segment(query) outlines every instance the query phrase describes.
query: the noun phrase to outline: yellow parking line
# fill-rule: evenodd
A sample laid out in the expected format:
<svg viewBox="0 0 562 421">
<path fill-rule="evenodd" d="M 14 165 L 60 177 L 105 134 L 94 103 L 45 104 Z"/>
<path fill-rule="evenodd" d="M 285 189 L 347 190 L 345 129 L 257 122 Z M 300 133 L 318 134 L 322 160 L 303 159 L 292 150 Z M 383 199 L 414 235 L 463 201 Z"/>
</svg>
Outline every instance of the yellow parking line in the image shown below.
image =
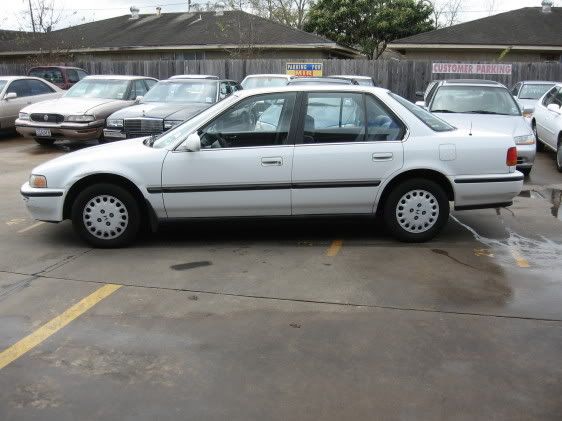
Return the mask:
<svg viewBox="0 0 562 421">
<path fill-rule="evenodd" d="M 23 233 L 35 228 L 45 223 L 43 222 L 38 222 L 28 227 L 22 229 L 16 232 L 19 233 Z"/>
<path fill-rule="evenodd" d="M 101 287 L 41 327 L 26 337 L 11 346 L 0 353 L 0 370 L 18 358 L 38 345 L 64 327 L 98 303 L 110 295 L 121 287 L 121 285 L 106 284 Z"/>
<path fill-rule="evenodd" d="M 337 255 L 341 249 L 342 247 L 343 241 L 341 240 L 334 240 L 331 244 L 329 248 L 327 250 L 325 254 L 329 257 L 333 257 Z"/>
<path fill-rule="evenodd" d="M 522 256 L 519 250 L 512 248 L 511 253 L 515 260 L 518 266 L 522 268 L 528 268 L 531 266 L 530 265 L 526 258 Z"/>
</svg>

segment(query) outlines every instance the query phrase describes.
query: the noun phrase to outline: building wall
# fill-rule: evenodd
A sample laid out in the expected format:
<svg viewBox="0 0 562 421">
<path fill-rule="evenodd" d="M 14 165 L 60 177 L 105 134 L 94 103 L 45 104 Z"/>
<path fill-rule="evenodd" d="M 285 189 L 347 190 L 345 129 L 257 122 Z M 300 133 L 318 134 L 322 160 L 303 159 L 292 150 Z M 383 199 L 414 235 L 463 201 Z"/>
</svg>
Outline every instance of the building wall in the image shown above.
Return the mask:
<svg viewBox="0 0 562 421">
<path fill-rule="evenodd" d="M 417 49 L 415 50 L 407 50 L 402 53 L 403 58 L 409 60 L 430 60 L 434 61 L 438 60 L 447 61 L 470 61 L 493 62 L 498 61 L 504 50 L 488 51 L 474 51 L 444 50 L 433 50 Z M 537 52 L 509 51 L 500 61 L 509 63 L 518 62 L 532 62 L 561 61 L 561 56 L 560 52 Z"/>
</svg>

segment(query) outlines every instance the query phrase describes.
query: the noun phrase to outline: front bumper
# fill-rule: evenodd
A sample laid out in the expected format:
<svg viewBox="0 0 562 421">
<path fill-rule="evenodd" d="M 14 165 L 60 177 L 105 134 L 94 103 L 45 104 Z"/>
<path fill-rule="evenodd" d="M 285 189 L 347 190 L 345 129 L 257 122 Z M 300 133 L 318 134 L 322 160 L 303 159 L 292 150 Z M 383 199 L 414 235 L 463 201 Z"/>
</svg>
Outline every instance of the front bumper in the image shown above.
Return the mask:
<svg viewBox="0 0 562 421">
<path fill-rule="evenodd" d="M 28 137 L 47 139 L 59 139 L 84 140 L 99 139 L 103 133 L 104 120 L 100 120 L 89 123 L 76 123 L 64 122 L 59 124 L 55 123 L 42 123 L 18 119 L 15 123 L 17 132 L 23 136 Z M 36 131 L 38 129 L 50 129 L 51 137 L 37 136 Z"/>
<path fill-rule="evenodd" d="M 463 176 L 455 177 L 453 182 L 455 197 L 455 208 L 460 209 L 492 207 L 497 207 L 498 204 L 506 204 L 512 201 L 521 191 L 523 187 L 524 176 L 519 171 L 514 173 L 484 176 Z"/>
<path fill-rule="evenodd" d="M 63 220 L 63 210 L 65 195 L 65 191 L 61 189 L 54 189 L 48 188 L 40 189 L 30 187 L 28 182 L 22 185 L 20 192 L 23 197 L 24 202 L 28 210 L 34 219 L 51 222 L 59 222 Z"/>
<path fill-rule="evenodd" d="M 103 129 L 103 135 L 105 139 L 126 139 L 127 137 L 126 133 L 122 130 L 116 129 L 109 129 L 105 128 L 107 129 Z"/>
<path fill-rule="evenodd" d="M 518 156 L 517 164 L 517 168 L 531 168 L 534 164 L 536 153 L 536 143 L 531 145 L 516 145 L 517 151 L 517 158 Z"/>
</svg>

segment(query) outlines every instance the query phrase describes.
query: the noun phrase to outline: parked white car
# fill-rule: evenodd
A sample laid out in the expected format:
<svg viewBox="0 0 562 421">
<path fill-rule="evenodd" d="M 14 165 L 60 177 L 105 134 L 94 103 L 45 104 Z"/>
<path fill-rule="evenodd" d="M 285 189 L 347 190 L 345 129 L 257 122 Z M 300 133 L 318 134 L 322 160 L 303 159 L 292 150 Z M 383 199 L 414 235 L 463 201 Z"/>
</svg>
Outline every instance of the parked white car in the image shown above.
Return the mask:
<svg viewBox="0 0 562 421">
<path fill-rule="evenodd" d="M 532 122 L 532 127 L 538 142 L 539 147 L 543 146 L 556 152 L 556 164 L 558 171 L 562 172 L 562 84 L 558 84 L 552 88 L 540 99 L 535 108 L 534 116 Z"/>
<path fill-rule="evenodd" d="M 523 108 L 523 116 L 531 121 L 531 120 L 536 104 L 541 97 L 554 86 L 556 85 L 556 82 L 542 81 L 522 81 L 515 84 L 511 89 L 511 93 L 513 96 Z"/>
<path fill-rule="evenodd" d="M 31 104 L 51 99 L 57 98 L 63 95 L 64 91 L 48 81 L 36 77 L 14 76 L 5 76 L 0 78 L 0 130 L 11 129 L 15 128 L 15 122 L 21 109 Z"/>
<path fill-rule="evenodd" d="M 494 81 L 478 80 L 449 80 L 437 82 L 428 98 L 427 109 L 456 127 L 466 129 L 483 130 L 512 136 L 517 146 L 518 160 L 517 169 L 527 175 L 531 172 L 536 154 L 536 143 L 534 135 L 529 124 L 522 115 L 521 109 L 505 86 Z"/>
<path fill-rule="evenodd" d="M 115 247 L 131 243 L 142 223 L 157 226 L 158 221 L 187 218 L 341 215 L 382 215 L 391 233 L 399 240 L 413 242 L 427 241 L 439 233 L 448 220 L 451 201 L 457 210 L 509 206 L 522 189 L 523 175 L 516 171 L 516 148 L 512 137 L 459 130 L 406 100 L 384 89 L 349 85 L 328 86 L 313 85 L 239 91 L 182 124 L 159 136 L 128 140 L 73 152 L 38 166 L 20 190 L 34 219 L 57 222 L 70 218 L 76 230 L 85 240 L 97 247 Z"/>
<path fill-rule="evenodd" d="M 245 89 L 268 88 L 286 86 L 294 77 L 289 75 L 281 74 L 255 74 L 246 76 L 242 82 L 241 81 L 241 86 Z"/>
</svg>

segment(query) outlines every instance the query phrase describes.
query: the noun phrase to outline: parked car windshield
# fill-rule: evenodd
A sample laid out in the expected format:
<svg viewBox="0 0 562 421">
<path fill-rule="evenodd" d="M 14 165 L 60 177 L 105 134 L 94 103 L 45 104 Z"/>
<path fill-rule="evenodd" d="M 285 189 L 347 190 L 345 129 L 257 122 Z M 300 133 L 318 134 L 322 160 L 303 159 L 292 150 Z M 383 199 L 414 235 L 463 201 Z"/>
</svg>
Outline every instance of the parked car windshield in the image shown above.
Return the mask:
<svg viewBox="0 0 562 421">
<path fill-rule="evenodd" d="M 286 86 L 288 82 L 287 78 L 276 76 L 278 77 L 274 77 L 261 76 L 259 77 L 254 77 L 246 78 L 242 83 L 242 87 L 245 89 L 252 89 L 270 87 L 277 87 Z"/>
<path fill-rule="evenodd" d="M 519 95 L 519 99 L 538 99 L 544 95 L 548 90 L 552 88 L 555 84 L 553 83 L 552 85 L 546 84 L 524 84 L 521 90 Z"/>
<path fill-rule="evenodd" d="M 122 100 L 127 92 L 129 80 L 111 79 L 83 79 L 68 90 L 65 96 L 70 97 L 98 98 Z"/>
<path fill-rule="evenodd" d="M 36 68 L 38 69 L 33 69 L 29 71 L 29 76 L 37 77 L 42 78 L 52 83 L 64 83 L 64 79 L 61 70 L 56 68 Z"/>
<path fill-rule="evenodd" d="M 183 80 L 177 79 L 173 81 L 163 81 L 156 84 L 143 98 L 143 102 L 171 102 L 194 103 L 216 103 L 218 82 L 210 80 Z"/>
<path fill-rule="evenodd" d="M 503 87 L 485 86 L 443 86 L 438 89 L 430 106 L 430 112 L 447 113 L 467 113 L 478 114 L 509 115 L 516 116 L 521 114 L 519 107 L 507 89 Z"/>
<path fill-rule="evenodd" d="M 424 109 L 397 95 L 392 93 L 388 94 L 399 103 L 413 114 L 426 125 L 434 131 L 439 132 L 443 132 L 455 130 L 456 128 L 443 120 L 433 115 Z"/>
<path fill-rule="evenodd" d="M 362 86 L 368 86 L 372 87 L 375 86 L 372 80 L 370 79 L 355 79 L 361 87 Z"/>
</svg>

